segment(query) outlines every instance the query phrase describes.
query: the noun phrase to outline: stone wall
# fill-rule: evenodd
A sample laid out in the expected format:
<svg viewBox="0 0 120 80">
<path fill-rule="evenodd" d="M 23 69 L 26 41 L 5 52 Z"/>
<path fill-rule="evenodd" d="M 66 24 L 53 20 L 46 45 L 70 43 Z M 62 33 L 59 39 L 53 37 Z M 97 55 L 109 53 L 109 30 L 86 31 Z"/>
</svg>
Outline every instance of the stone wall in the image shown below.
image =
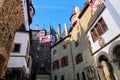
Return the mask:
<svg viewBox="0 0 120 80">
<path fill-rule="evenodd" d="M 13 41 L 16 29 L 18 29 L 23 22 L 24 24 L 24 19 L 22 5 L 22 1 L 20 0 L 0 0 L 0 64 L 1 62 L 0 67 L 2 70 L 0 70 L 0 78 L 3 77 L 6 69 L 7 64 L 9 57 L 9 55 L 11 51 Z"/>
</svg>

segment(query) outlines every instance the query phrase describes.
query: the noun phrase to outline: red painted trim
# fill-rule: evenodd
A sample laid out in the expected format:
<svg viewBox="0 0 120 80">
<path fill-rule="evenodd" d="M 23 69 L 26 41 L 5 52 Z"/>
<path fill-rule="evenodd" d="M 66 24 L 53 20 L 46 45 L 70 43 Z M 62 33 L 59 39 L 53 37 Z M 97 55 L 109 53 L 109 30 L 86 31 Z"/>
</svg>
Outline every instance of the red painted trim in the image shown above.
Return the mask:
<svg viewBox="0 0 120 80">
<path fill-rule="evenodd" d="M 82 10 L 79 16 L 77 17 L 80 18 L 81 18 L 83 14 L 84 14 L 87 9 L 89 5 L 89 4 L 90 3 L 86 2 L 83 9 Z"/>
</svg>

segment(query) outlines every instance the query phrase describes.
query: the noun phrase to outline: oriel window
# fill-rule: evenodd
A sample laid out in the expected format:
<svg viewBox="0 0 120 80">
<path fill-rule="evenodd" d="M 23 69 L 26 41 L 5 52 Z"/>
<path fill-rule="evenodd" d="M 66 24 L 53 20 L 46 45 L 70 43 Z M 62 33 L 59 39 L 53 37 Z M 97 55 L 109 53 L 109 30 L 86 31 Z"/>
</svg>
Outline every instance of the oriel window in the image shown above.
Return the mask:
<svg viewBox="0 0 120 80">
<path fill-rule="evenodd" d="M 100 18 L 96 24 L 91 31 L 91 35 L 94 43 L 99 37 L 99 36 L 103 35 L 108 29 L 108 28 L 104 20 L 102 19 L 104 18 Z"/>
</svg>

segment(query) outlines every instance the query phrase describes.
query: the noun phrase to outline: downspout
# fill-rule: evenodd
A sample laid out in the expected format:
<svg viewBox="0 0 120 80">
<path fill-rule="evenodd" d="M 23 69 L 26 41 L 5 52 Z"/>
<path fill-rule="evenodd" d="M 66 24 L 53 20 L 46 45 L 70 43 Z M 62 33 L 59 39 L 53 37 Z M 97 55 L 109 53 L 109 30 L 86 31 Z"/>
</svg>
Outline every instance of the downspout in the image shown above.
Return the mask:
<svg viewBox="0 0 120 80">
<path fill-rule="evenodd" d="M 75 66 L 73 53 L 72 48 L 72 44 L 70 40 L 70 44 L 71 54 L 72 61 L 73 69 L 73 73 L 74 77 L 73 75 L 74 79 L 75 80 Z M 71 35 L 70 37 L 72 37 Z"/>
</svg>

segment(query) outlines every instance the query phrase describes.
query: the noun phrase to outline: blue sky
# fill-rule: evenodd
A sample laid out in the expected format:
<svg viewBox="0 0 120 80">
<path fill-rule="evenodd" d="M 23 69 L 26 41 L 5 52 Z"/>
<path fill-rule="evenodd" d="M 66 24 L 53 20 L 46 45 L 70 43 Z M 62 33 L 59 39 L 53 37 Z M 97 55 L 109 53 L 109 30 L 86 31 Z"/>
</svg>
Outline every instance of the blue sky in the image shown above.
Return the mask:
<svg viewBox="0 0 120 80">
<path fill-rule="evenodd" d="M 39 29 L 44 29 L 42 28 L 48 29 L 49 25 L 52 25 L 55 30 L 57 29 L 57 24 L 61 24 L 61 28 L 63 32 L 64 28 L 64 23 L 67 23 L 70 28 L 70 26 L 71 24 L 69 19 L 75 6 L 81 7 L 79 8 L 82 9 L 84 4 L 87 0 L 32 0 L 33 5 L 35 9 L 35 15 L 34 15 L 32 24 L 30 26 L 31 29 L 34 29 L 34 27 L 37 23 L 39 25 Z"/>
</svg>

